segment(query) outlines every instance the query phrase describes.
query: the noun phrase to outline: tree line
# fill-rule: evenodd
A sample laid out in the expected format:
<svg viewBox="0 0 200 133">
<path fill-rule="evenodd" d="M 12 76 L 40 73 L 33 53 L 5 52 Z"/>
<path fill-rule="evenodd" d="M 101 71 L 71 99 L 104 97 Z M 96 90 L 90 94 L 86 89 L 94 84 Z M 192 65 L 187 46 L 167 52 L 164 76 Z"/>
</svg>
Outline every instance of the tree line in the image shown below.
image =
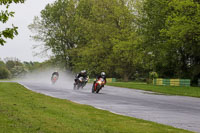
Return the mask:
<svg viewBox="0 0 200 133">
<path fill-rule="evenodd" d="M 160 77 L 167 78 L 188 78 L 195 82 L 200 78 L 200 0 L 111 0 L 56 0 L 55 2 L 46 6 L 44 10 L 41 11 L 41 17 L 35 17 L 33 23 L 29 25 L 29 29 L 35 33 L 32 37 L 35 41 L 40 41 L 44 47 L 44 51 L 50 50 L 54 56 L 55 62 L 57 64 L 61 64 L 62 66 L 75 72 L 86 69 L 92 77 L 102 71 L 106 72 L 108 77 L 114 77 L 121 78 L 127 81 L 131 79 L 136 79 L 140 77 L 147 78 L 150 72 L 156 72 Z"/>
<path fill-rule="evenodd" d="M 6 58 L 3 60 L 0 59 L 0 79 L 4 79 L 17 78 L 22 78 L 27 74 L 36 72 L 45 70 L 49 68 L 54 65 L 52 61 L 50 60 L 42 62 L 43 63 L 37 62 L 31 62 L 33 61 L 28 62 L 26 61 L 22 62 L 18 59 L 13 57 L 14 58 Z"/>
</svg>

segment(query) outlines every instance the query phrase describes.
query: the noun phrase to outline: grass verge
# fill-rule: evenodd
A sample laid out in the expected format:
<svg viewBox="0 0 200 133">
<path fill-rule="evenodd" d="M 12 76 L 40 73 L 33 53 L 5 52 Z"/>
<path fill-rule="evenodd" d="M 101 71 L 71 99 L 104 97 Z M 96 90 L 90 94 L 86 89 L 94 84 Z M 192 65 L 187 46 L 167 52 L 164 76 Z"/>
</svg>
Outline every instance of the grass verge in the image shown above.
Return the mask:
<svg viewBox="0 0 200 133">
<path fill-rule="evenodd" d="M 119 115 L 111 113 L 107 111 L 101 110 L 96 109 L 90 106 L 77 104 L 69 101 L 60 99 L 54 98 L 33 92 L 16 83 L 4 83 L 0 83 L 0 133 L 8 133 L 12 132 L 23 133 L 31 132 L 36 133 L 123 133 L 186 133 L 190 132 L 185 130 L 175 128 L 168 126 L 163 125 L 152 122 Z"/>
<path fill-rule="evenodd" d="M 166 94 L 174 95 L 187 96 L 196 97 L 200 97 L 200 87 L 186 87 L 170 86 L 159 86 L 147 84 L 140 83 L 134 82 L 114 82 L 112 83 L 107 83 L 107 85 L 119 87 L 130 88 L 134 89 L 138 89 L 143 90 L 156 92 Z"/>
</svg>

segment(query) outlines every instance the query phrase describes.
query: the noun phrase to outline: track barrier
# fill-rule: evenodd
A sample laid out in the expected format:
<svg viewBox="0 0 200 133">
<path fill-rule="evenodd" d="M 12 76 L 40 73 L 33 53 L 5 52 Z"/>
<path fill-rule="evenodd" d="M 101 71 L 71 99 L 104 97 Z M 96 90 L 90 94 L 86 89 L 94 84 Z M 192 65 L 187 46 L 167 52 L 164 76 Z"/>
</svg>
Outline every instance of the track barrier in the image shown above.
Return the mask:
<svg viewBox="0 0 200 133">
<path fill-rule="evenodd" d="M 157 78 L 153 79 L 153 83 L 154 85 L 158 85 L 173 86 L 188 86 L 189 87 L 191 83 L 190 79 L 166 79 L 160 78 Z"/>
</svg>

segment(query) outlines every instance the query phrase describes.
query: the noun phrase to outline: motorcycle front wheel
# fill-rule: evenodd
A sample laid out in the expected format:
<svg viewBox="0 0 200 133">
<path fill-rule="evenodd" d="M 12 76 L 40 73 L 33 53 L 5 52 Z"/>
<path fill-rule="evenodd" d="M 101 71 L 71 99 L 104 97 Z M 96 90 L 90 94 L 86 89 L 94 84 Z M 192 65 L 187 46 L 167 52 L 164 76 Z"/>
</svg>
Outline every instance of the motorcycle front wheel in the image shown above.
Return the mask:
<svg viewBox="0 0 200 133">
<path fill-rule="evenodd" d="M 94 84 L 92 87 L 92 93 L 96 92 L 94 90 Z"/>
<path fill-rule="evenodd" d="M 98 85 L 96 91 L 96 93 L 99 93 L 100 89 L 102 88 L 100 87 L 102 86 Z"/>
<path fill-rule="evenodd" d="M 51 84 L 54 85 L 56 83 L 53 81 L 51 81 Z"/>
<path fill-rule="evenodd" d="M 76 89 L 76 85 L 74 85 L 73 89 L 75 90 Z"/>
<path fill-rule="evenodd" d="M 81 87 L 81 84 L 79 83 L 77 86 L 78 91 Z"/>
</svg>

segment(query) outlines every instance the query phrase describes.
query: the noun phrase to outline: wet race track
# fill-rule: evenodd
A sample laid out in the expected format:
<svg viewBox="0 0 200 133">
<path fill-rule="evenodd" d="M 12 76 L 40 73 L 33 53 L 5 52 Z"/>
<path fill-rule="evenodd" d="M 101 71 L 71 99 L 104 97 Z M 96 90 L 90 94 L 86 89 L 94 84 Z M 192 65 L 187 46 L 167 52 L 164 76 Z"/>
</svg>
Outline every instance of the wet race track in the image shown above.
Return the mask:
<svg viewBox="0 0 200 133">
<path fill-rule="evenodd" d="M 160 95 L 145 91 L 129 89 L 116 87 L 106 86 L 101 90 L 99 94 L 95 94 L 91 93 L 91 84 L 89 84 L 82 89 L 78 90 L 73 90 L 72 84 L 59 84 L 59 82 L 54 85 L 41 83 L 25 82 L 19 82 L 24 86 L 33 91 L 37 92 L 54 97 L 63 99 L 67 99 L 78 103 L 90 105 L 100 109 L 107 110 L 115 113 L 129 116 L 133 117 L 152 121 L 175 127 L 184 129 L 189 130 L 200 133 L 200 98 L 185 97 L 179 96 Z"/>
</svg>

